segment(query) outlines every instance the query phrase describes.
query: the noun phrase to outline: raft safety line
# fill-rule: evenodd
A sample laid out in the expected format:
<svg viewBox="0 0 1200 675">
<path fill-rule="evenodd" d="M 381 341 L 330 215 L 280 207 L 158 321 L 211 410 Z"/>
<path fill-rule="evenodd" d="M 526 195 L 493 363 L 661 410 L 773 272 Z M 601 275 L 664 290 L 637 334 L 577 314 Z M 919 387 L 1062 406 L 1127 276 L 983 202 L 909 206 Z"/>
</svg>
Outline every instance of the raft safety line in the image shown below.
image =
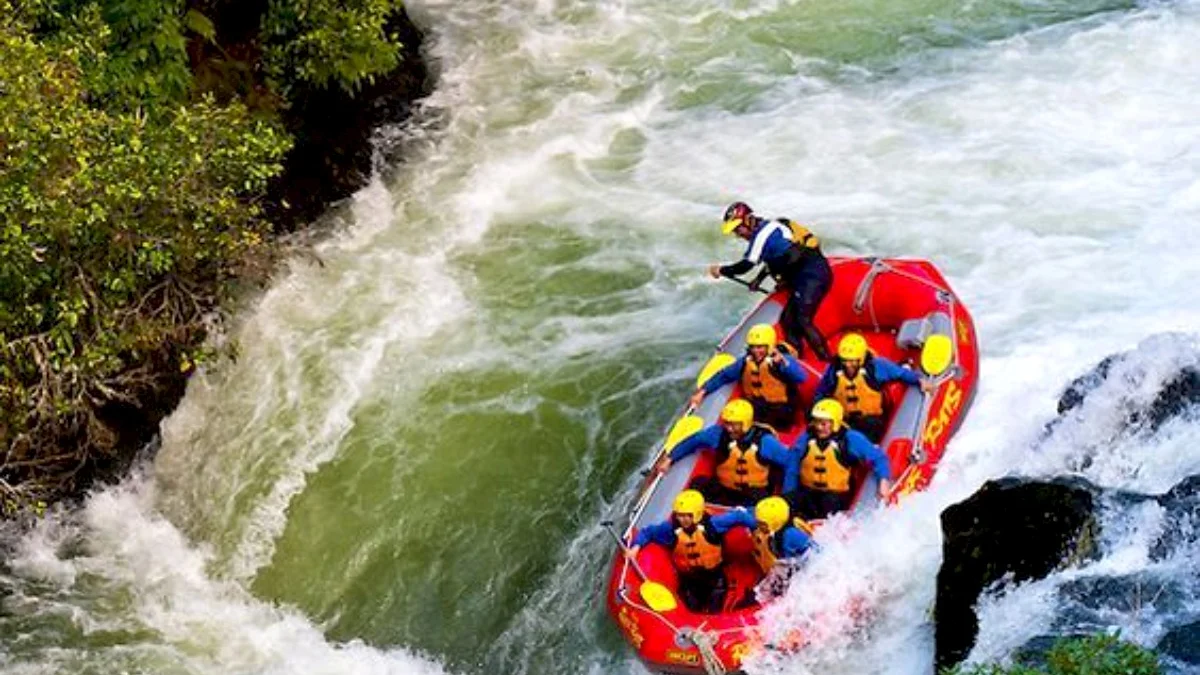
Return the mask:
<svg viewBox="0 0 1200 675">
<path fill-rule="evenodd" d="M 715 645 L 719 642 L 719 638 L 714 639 L 714 635 L 721 632 L 730 632 L 734 630 L 741 630 L 745 627 L 715 632 L 706 632 L 699 627 L 695 628 L 682 628 L 675 625 L 660 613 L 655 611 L 651 608 L 632 599 L 628 587 L 623 584 L 619 592 L 624 602 L 655 617 L 670 629 L 677 638 L 682 638 L 692 643 L 697 649 L 700 654 L 701 660 L 707 675 L 727 675 L 728 671 L 722 663 L 715 650 Z M 628 572 L 627 564 L 623 574 Z"/>
</svg>

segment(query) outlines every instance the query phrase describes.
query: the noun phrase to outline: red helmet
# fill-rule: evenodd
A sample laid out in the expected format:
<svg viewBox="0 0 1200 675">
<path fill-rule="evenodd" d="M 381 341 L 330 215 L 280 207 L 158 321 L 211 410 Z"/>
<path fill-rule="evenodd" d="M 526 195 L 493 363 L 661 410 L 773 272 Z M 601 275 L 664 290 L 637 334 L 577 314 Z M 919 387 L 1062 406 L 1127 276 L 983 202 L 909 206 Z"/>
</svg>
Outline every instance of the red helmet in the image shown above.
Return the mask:
<svg viewBox="0 0 1200 675">
<path fill-rule="evenodd" d="M 722 231 L 726 234 L 731 234 L 739 225 L 752 225 L 752 220 L 754 216 L 753 212 L 750 206 L 743 202 L 734 202 L 725 209 Z"/>
</svg>

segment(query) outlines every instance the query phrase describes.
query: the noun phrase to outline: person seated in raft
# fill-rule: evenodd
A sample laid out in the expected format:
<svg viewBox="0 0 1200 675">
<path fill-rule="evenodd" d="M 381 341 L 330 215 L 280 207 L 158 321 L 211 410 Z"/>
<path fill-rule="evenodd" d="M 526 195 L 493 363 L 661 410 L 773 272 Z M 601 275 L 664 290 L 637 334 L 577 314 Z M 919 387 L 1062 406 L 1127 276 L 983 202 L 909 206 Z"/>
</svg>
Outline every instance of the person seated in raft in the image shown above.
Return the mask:
<svg viewBox="0 0 1200 675">
<path fill-rule="evenodd" d="M 715 613 L 723 607 L 726 586 L 722 567 L 724 534 L 743 522 L 736 509 L 714 516 L 705 514 L 705 499 L 699 491 L 688 488 L 675 498 L 672 516 L 664 522 L 649 525 L 639 530 L 625 555 L 632 558 L 636 556 L 641 547 L 649 543 L 657 543 L 669 549 L 673 563 L 679 575 L 679 594 L 686 606 L 694 612 Z"/>
<path fill-rule="evenodd" d="M 846 424 L 864 434 L 873 442 L 878 443 L 886 432 L 886 420 L 884 412 L 885 398 L 882 389 L 885 384 L 895 381 L 917 386 L 928 393 L 932 388 L 932 383 L 915 372 L 871 352 L 864 337 L 857 333 L 848 333 L 840 340 L 836 358 L 827 368 L 817 386 L 813 400 L 828 398 L 836 399 L 844 408 Z"/>
<path fill-rule="evenodd" d="M 751 532 L 754 545 L 753 555 L 764 575 L 770 575 L 779 562 L 799 559 L 815 546 L 811 536 L 814 529 L 800 517 L 792 518 L 790 506 L 783 497 L 773 496 L 757 502 L 753 515 L 742 509 L 733 509 L 727 513 L 738 514 L 738 523 L 747 527 Z M 773 597 L 784 591 L 792 568 L 781 565 L 781 573 L 772 578 L 768 588 L 764 590 Z M 739 604 L 744 605 L 752 604 L 755 600 L 753 587 Z"/>
<path fill-rule="evenodd" d="M 691 487 L 699 489 L 709 501 L 731 506 L 748 506 L 771 494 L 771 469 L 775 468 L 778 474 L 786 474 L 789 463 L 789 452 L 768 428 L 754 423 L 754 409 L 749 402 L 739 399 L 729 402 L 723 409 L 719 423 L 709 426 L 679 442 L 661 462 L 657 470 L 664 472 L 675 462 L 703 448 L 713 449 L 716 454 L 715 476 L 706 476 L 695 479 Z"/>
<path fill-rule="evenodd" d="M 886 498 L 891 489 L 891 477 L 890 464 L 885 454 L 862 433 L 846 427 L 843 422 L 844 414 L 841 404 L 833 399 L 824 399 L 817 402 L 811 411 L 809 429 L 798 437 L 791 449 L 792 469 L 787 472 L 783 492 L 791 498 L 794 512 L 808 520 L 824 518 L 833 513 L 848 508 L 852 498 L 850 481 L 852 469 L 861 462 L 868 462 L 879 482 L 878 493 L 881 499 Z"/>
<path fill-rule="evenodd" d="M 775 329 L 771 324 L 759 323 L 748 330 L 746 354 L 716 373 L 694 392 L 689 403 L 693 407 L 698 407 L 706 396 L 726 385 L 740 380 L 742 394 L 753 406 L 756 420 L 781 432 L 793 427 L 799 393 L 798 386 L 805 381 L 806 375 L 793 355 L 785 351 L 787 347 L 778 343 Z"/>
</svg>

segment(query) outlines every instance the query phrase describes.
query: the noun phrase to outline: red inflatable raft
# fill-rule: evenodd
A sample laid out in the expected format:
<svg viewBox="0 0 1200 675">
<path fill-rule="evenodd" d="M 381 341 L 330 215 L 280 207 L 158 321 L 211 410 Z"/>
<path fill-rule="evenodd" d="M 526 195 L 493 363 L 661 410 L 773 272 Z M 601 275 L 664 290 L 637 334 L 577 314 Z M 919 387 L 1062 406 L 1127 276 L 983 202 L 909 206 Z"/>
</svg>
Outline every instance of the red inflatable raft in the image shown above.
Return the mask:
<svg viewBox="0 0 1200 675">
<path fill-rule="evenodd" d="M 834 351 L 841 336 L 850 330 L 862 334 L 875 354 L 921 370 L 922 349 L 933 341 L 949 351 L 949 364 L 934 379 L 936 386 L 929 394 L 897 383 L 886 385 L 888 429 L 880 444 L 890 460 L 894 483 L 892 500 L 927 487 L 950 438 L 966 414 L 975 391 L 978 372 L 978 350 L 972 318 L 933 265 L 925 261 L 867 258 L 863 259 L 833 259 L 834 282 L 815 319 Z M 636 568 L 617 549 L 607 590 L 607 607 L 618 627 L 649 668 L 661 673 L 690 674 L 734 672 L 754 646 L 759 604 L 710 615 L 693 612 L 675 597 L 664 603 L 648 601 L 642 585 L 658 594 L 674 594 L 679 582 L 667 549 L 651 543 L 638 552 Z M 712 453 L 704 450 L 676 462 L 666 474 L 650 474 L 628 513 L 628 525 L 618 536 L 628 543 L 640 527 L 668 519 L 675 496 L 697 477 L 713 473 Z M 776 324 L 787 295 L 778 291 L 765 298 L 718 346 L 716 355 L 701 372 L 700 382 L 745 350 L 745 334 L 754 323 Z M 741 593 L 762 577 L 750 553 L 749 532 L 737 527 L 725 537 L 725 575 L 731 593 Z M 655 463 L 664 451 L 703 424 L 715 423 L 724 404 L 741 395 L 736 383 L 710 394 L 696 410 L 685 410 L 656 451 Z M 849 513 L 877 507 L 876 485 L 865 469 L 857 469 L 854 482 L 855 499 Z M 802 411 L 811 406 L 814 389 L 825 366 L 807 350 L 801 364 L 810 374 L 801 389 Z M 803 411 L 793 428 L 779 435 L 789 445 L 804 428 Z M 655 611 L 650 604 L 669 606 L 665 611 Z M 719 505 L 709 505 L 710 513 L 722 510 Z"/>
</svg>

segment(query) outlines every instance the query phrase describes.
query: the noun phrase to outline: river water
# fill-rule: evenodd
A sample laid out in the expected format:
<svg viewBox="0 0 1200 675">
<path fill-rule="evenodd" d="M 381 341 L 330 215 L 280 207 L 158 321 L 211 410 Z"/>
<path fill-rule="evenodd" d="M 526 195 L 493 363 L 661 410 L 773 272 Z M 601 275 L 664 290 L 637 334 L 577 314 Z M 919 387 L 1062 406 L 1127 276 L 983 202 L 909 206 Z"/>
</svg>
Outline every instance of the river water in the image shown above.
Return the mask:
<svg viewBox="0 0 1200 675">
<path fill-rule="evenodd" d="M 720 212 L 734 199 L 811 224 L 832 254 L 923 257 L 935 261 L 975 316 L 982 349 L 980 393 L 932 488 L 883 518 L 867 517 L 849 541 L 834 536 L 774 613 L 782 626 L 824 617 L 848 597 L 869 594 L 876 611 L 868 628 L 831 626 L 833 638 L 802 655 L 751 663 L 751 672 L 917 673 L 931 668 L 933 579 L 941 556 L 937 514 L 993 476 L 1081 473 L 1105 486 L 1153 494 L 1200 470 L 1200 426 L 1180 421 L 1151 436 L 1103 434 L 1104 424 L 1146 383 L 1110 388 L 1076 421 L 1043 438 L 1063 387 L 1109 353 L 1130 350 L 1151 385 L 1196 360 L 1200 305 L 1194 301 L 1200 256 L 1200 3 L 1099 0 L 643 0 L 413 0 L 408 9 L 427 33 L 438 85 L 416 124 L 399 130 L 407 155 L 331 216 L 335 232 L 240 311 L 231 332 L 239 357 L 195 377 L 180 408 L 164 423 L 162 450 L 135 475 L 15 540 L 0 573 L 0 670 L 13 673 L 643 673 L 603 611 L 602 586 L 612 547 L 596 523 L 626 505 L 647 455 L 712 346 L 754 300 L 742 289 L 705 280 L 704 264 L 735 259 L 741 248 L 718 234 Z M 1117 518 L 1093 567 L 985 599 L 975 659 L 1004 658 L 1030 638 L 1056 630 L 1062 587 L 1084 577 L 1147 572 L 1181 583 L 1195 573 L 1190 553 L 1162 564 L 1146 553 L 1162 515 L 1149 506 Z M 1186 590 L 1170 612 L 1141 601 L 1091 618 L 1151 647 L 1174 622 L 1198 615 Z"/>
</svg>

